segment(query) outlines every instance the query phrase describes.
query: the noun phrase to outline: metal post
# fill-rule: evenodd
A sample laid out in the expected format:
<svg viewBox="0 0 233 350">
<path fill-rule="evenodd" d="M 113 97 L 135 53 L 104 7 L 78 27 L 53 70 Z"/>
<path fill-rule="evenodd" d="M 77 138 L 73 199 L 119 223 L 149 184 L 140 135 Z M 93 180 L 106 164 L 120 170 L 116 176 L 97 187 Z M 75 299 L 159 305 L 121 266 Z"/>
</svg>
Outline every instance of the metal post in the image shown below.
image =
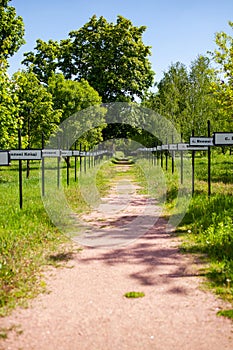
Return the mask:
<svg viewBox="0 0 233 350">
<path fill-rule="evenodd" d="M 23 205 L 23 199 L 22 182 L 22 161 L 20 158 L 19 163 L 19 199 L 20 209 L 22 209 Z M 21 129 L 18 129 L 18 144 L 20 150 L 21 148 Z"/>
<path fill-rule="evenodd" d="M 75 156 L 75 162 L 74 166 L 75 164 L 75 170 L 74 168 L 75 172 L 75 183 L 77 180 L 77 156 Z M 77 150 L 77 144 L 75 140 L 75 150 Z"/>
<path fill-rule="evenodd" d="M 192 195 L 194 195 L 195 187 L 195 152 L 193 149 L 192 154 Z M 192 130 L 192 135 L 194 138 L 194 130 Z"/>
<path fill-rule="evenodd" d="M 42 196 L 46 195 L 45 194 L 45 160 L 43 156 L 43 152 L 42 154 L 42 161 L 41 159 L 42 165 Z M 42 151 L 44 148 L 44 133 L 42 133 Z"/>
<path fill-rule="evenodd" d="M 211 194 L 211 148 L 212 147 L 208 146 L 208 194 L 209 198 Z M 212 136 L 210 134 L 210 120 L 207 121 L 208 129 L 208 137 Z"/>
<path fill-rule="evenodd" d="M 174 172 L 174 151 L 171 152 L 172 158 L 172 175 Z M 174 142 L 174 136 L 172 133 L 172 145 Z"/>
<path fill-rule="evenodd" d="M 80 172 L 82 172 L 82 158 L 81 154 L 82 150 L 82 146 L 80 142 Z"/>
<path fill-rule="evenodd" d="M 181 173 L 181 177 L 180 181 L 182 185 L 183 183 L 183 152 L 181 149 L 180 154 L 180 165 L 181 169 L 180 167 Z M 181 143 L 183 138 L 183 133 L 181 133 Z"/>
</svg>

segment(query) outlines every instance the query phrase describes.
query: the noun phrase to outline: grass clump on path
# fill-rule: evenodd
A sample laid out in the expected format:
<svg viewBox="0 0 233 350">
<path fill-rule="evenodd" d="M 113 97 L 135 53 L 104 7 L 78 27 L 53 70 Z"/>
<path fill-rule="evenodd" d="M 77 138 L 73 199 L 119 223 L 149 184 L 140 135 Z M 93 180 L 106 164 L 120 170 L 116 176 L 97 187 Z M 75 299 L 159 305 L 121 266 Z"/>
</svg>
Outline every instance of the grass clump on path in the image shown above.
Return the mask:
<svg viewBox="0 0 233 350">
<path fill-rule="evenodd" d="M 123 295 L 127 298 L 140 298 L 145 296 L 144 292 L 140 292 L 130 291 L 132 292 L 128 292 Z"/>
</svg>

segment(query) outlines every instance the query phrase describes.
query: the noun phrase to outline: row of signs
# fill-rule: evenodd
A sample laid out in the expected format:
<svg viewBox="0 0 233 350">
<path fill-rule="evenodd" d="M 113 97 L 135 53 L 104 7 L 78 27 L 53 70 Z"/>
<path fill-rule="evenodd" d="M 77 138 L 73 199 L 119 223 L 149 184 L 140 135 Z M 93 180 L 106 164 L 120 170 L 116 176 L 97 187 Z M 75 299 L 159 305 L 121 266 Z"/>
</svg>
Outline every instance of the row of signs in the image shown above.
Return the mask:
<svg viewBox="0 0 233 350">
<path fill-rule="evenodd" d="M 233 145 L 233 133 L 225 133 L 221 132 L 217 133 L 217 132 L 213 134 L 213 137 L 190 137 L 190 143 L 167 144 L 151 148 L 139 148 L 138 151 L 160 151 L 164 150 L 177 151 L 203 151 L 208 150 L 208 146 L 229 146 Z"/>
<path fill-rule="evenodd" d="M 106 150 L 102 150 L 90 152 L 84 151 L 70 150 L 48 149 L 44 149 L 42 150 L 16 150 L 4 151 L 0 151 L 0 166 L 2 166 L 9 165 L 11 160 L 40 160 L 45 157 L 50 158 L 68 157 L 75 156 L 79 156 L 83 157 L 90 156 L 99 156 L 104 154 L 108 152 Z"/>
<path fill-rule="evenodd" d="M 0 151 L 0 166 L 9 165 L 11 160 L 40 160 L 46 157 L 56 157 L 87 156 L 98 156 L 108 152 L 106 150 L 102 150 L 90 152 L 74 150 L 45 149 L 41 150 L 22 150 Z M 213 134 L 213 137 L 190 137 L 190 143 L 167 144 L 151 148 L 139 148 L 138 151 L 160 151 L 164 150 L 177 151 L 196 151 L 200 150 L 203 151 L 208 149 L 208 146 L 226 146 L 233 145 L 233 132 L 227 133 L 219 132 L 218 134 L 217 132 Z"/>
</svg>

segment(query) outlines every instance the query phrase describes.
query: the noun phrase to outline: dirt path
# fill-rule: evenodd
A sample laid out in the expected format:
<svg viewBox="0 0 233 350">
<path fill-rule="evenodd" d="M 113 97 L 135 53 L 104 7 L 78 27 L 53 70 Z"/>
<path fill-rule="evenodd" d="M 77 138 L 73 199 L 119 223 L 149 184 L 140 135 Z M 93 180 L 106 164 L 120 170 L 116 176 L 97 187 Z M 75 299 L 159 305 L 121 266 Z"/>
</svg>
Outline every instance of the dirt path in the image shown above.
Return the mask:
<svg viewBox="0 0 233 350">
<path fill-rule="evenodd" d="M 91 233 L 98 237 L 97 232 L 101 233 L 105 240 L 96 241 L 98 247 L 84 248 L 82 252 L 71 256 L 66 268 L 60 269 L 51 268 L 46 274 L 49 293 L 41 295 L 32 301 L 29 309 L 17 309 L 8 317 L 1 319 L 1 327 L 11 328 L 7 340 L 0 340 L 0 350 L 27 350 L 140 350 L 228 350 L 233 349 L 233 322 L 215 315 L 217 311 L 226 304 L 216 298 L 210 293 L 200 289 L 201 278 L 197 276 L 199 266 L 193 257 L 180 254 L 178 248 L 179 240 L 170 234 L 164 233 L 165 222 L 162 218 L 142 236 L 129 245 L 125 245 L 124 227 L 130 227 L 127 233 L 135 231 L 137 226 L 146 228 L 149 219 L 147 210 L 139 224 L 132 226 L 133 220 L 148 202 L 146 198 L 135 193 L 135 188 L 125 185 L 116 191 L 116 184 L 111 193 L 104 201 L 103 205 L 115 204 L 107 213 L 103 209 L 101 214 L 96 211 L 84 218 L 93 228 L 84 238 L 90 241 Z M 120 237 L 124 246 L 106 249 L 102 247 L 103 243 L 110 243 L 105 234 L 114 230 L 113 238 Z M 146 297 L 135 299 L 126 299 L 123 294 L 130 291 L 143 291 Z M 122 201 L 126 193 L 131 195 L 127 202 Z M 154 210 L 159 210 L 154 203 L 149 202 L 149 208 L 154 205 Z"/>
</svg>

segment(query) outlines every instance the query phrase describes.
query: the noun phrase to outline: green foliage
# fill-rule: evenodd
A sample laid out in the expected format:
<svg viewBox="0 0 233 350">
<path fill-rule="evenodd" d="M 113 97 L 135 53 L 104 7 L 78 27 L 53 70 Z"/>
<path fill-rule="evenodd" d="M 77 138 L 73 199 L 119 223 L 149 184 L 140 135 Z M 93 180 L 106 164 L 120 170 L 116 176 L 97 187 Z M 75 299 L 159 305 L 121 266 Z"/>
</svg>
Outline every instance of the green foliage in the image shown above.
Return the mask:
<svg viewBox="0 0 233 350">
<path fill-rule="evenodd" d="M 40 81 L 47 84 L 50 77 L 55 73 L 58 66 L 58 62 L 57 58 L 59 57 L 60 53 L 60 46 L 57 41 L 49 40 L 48 43 L 40 39 L 36 40 L 36 45 L 35 50 L 38 52 L 35 54 L 32 52 L 25 53 L 24 56 L 27 58 L 22 62 L 29 66 L 26 62 L 30 62 L 30 66 L 33 70 L 33 71 L 37 76 Z"/>
<path fill-rule="evenodd" d="M 18 123 L 17 119 L 18 111 L 18 100 L 13 82 L 9 78 L 5 69 L 0 67 L 0 147 L 1 149 L 13 147 L 17 144 L 17 131 Z"/>
<path fill-rule="evenodd" d="M 216 103 L 212 88 L 214 83 L 217 81 L 214 71 L 210 66 L 210 60 L 206 57 L 200 56 L 191 64 L 189 72 L 185 66 L 178 62 L 171 65 L 168 71 L 164 73 L 164 77 L 162 79 L 157 85 L 158 91 L 147 96 L 144 101 L 145 106 L 154 110 L 163 115 L 172 121 L 177 129 L 183 134 L 183 138 L 188 142 L 191 135 L 193 130 L 195 131 L 195 135 L 200 136 L 206 135 L 207 129 L 207 119 L 211 120 L 211 123 L 218 131 L 220 110 L 218 110 L 218 104 Z"/>
<path fill-rule="evenodd" d="M 233 186 L 231 172 L 227 173 L 232 169 L 232 163 L 231 156 L 224 156 L 214 153 L 212 163 L 212 172 L 214 181 L 212 184 L 212 194 L 210 198 L 206 195 L 207 191 L 207 184 L 204 178 L 204 172 L 207 173 L 207 168 L 205 163 L 203 166 L 203 158 L 195 160 L 197 164 L 196 185 L 196 192 L 190 204 L 189 209 L 180 226 L 180 230 L 188 232 L 184 237 L 184 242 L 182 248 L 183 251 L 187 252 L 204 254 L 208 258 L 210 265 L 206 271 L 206 275 L 210 281 L 210 285 L 215 289 L 216 293 L 222 295 L 232 302 L 233 298 L 233 206 L 233 198 L 232 194 Z M 228 174 L 227 182 L 225 174 Z M 223 167 L 225 170 L 223 174 Z"/>
<path fill-rule="evenodd" d="M 133 26 L 131 21 L 121 16 L 117 16 L 117 23 L 108 23 L 104 17 L 98 18 L 94 15 L 83 27 L 78 30 L 70 32 L 68 39 L 62 40 L 58 43 L 51 40 L 47 43 L 40 40 L 37 41 L 36 52 L 29 52 L 25 54 L 24 64 L 31 66 L 33 70 L 43 82 L 47 83 L 49 77 L 59 69 L 64 74 L 66 78 L 78 80 L 85 79 L 99 94 L 102 98 L 103 102 L 122 101 L 127 101 L 134 100 L 135 96 L 142 98 L 143 94 L 153 83 L 153 73 L 151 69 L 151 65 L 147 57 L 150 55 L 150 47 L 143 44 L 142 35 L 146 28 L 145 26 L 137 27 Z"/>
<path fill-rule="evenodd" d="M 0 6 L 0 67 L 6 66 L 8 58 L 12 56 L 16 52 L 17 52 L 21 45 L 23 45 L 25 42 L 23 38 L 24 34 L 24 26 L 22 18 L 20 16 L 16 16 L 16 12 L 14 7 L 8 5 L 8 1 L 1 1 Z"/>
<path fill-rule="evenodd" d="M 218 311 L 217 315 L 219 316 L 223 316 L 228 318 L 233 319 L 233 310 L 231 309 L 229 310 L 222 310 Z"/>
<path fill-rule="evenodd" d="M 230 126 L 232 129 L 232 116 L 233 94 L 233 37 L 223 32 L 216 33 L 215 40 L 216 44 L 218 47 L 212 55 L 214 59 L 214 61 L 218 64 L 217 73 L 219 73 L 219 84 L 213 84 L 213 92 L 221 110 L 223 117 L 221 121 L 221 127 L 223 131 L 228 131 Z M 233 28 L 233 22 L 229 21 L 229 25 L 232 30 Z"/>
<path fill-rule="evenodd" d="M 29 179 L 25 179 L 25 168 L 23 172 L 23 209 L 20 209 L 18 203 L 18 175 L 17 166 L 12 165 L 11 168 L 1 168 L 0 171 L 0 315 L 4 315 L 18 304 L 25 305 L 25 300 L 33 297 L 44 290 L 46 285 L 41 276 L 41 272 L 44 266 L 54 264 L 58 266 L 59 262 L 67 261 L 77 249 L 73 246 L 72 242 L 54 227 L 44 207 L 41 197 L 39 179 L 39 174 L 38 163 L 32 162 L 31 175 Z M 70 186 L 66 187 L 63 175 L 63 184 L 67 199 L 72 208 L 80 214 L 89 210 L 88 206 L 81 194 L 79 184 L 70 178 Z M 109 183 L 112 176 L 112 167 L 109 163 L 105 164 L 100 168 L 96 176 L 96 185 L 101 196 L 105 194 L 109 189 Z M 66 167 L 60 170 L 65 173 Z M 72 171 L 74 164 L 71 163 Z"/>
<path fill-rule="evenodd" d="M 12 82 L 16 88 L 16 93 L 18 100 L 18 115 L 20 126 L 22 129 L 23 143 L 24 147 L 41 147 L 41 142 L 42 132 L 44 133 L 46 140 L 54 132 L 60 122 L 61 112 L 60 110 L 54 110 L 52 96 L 40 82 L 35 74 L 30 71 L 22 71 L 14 74 Z"/>
<path fill-rule="evenodd" d="M 98 93 L 91 87 L 87 81 L 83 80 L 79 82 L 66 79 L 63 74 L 53 74 L 48 81 L 48 91 L 52 94 L 53 104 L 54 108 L 62 111 L 62 115 L 61 120 L 62 121 L 71 116 L 75 113 L 90 106 L 97 105 L 101 105 L 101 98 Z"/>
</svg>

